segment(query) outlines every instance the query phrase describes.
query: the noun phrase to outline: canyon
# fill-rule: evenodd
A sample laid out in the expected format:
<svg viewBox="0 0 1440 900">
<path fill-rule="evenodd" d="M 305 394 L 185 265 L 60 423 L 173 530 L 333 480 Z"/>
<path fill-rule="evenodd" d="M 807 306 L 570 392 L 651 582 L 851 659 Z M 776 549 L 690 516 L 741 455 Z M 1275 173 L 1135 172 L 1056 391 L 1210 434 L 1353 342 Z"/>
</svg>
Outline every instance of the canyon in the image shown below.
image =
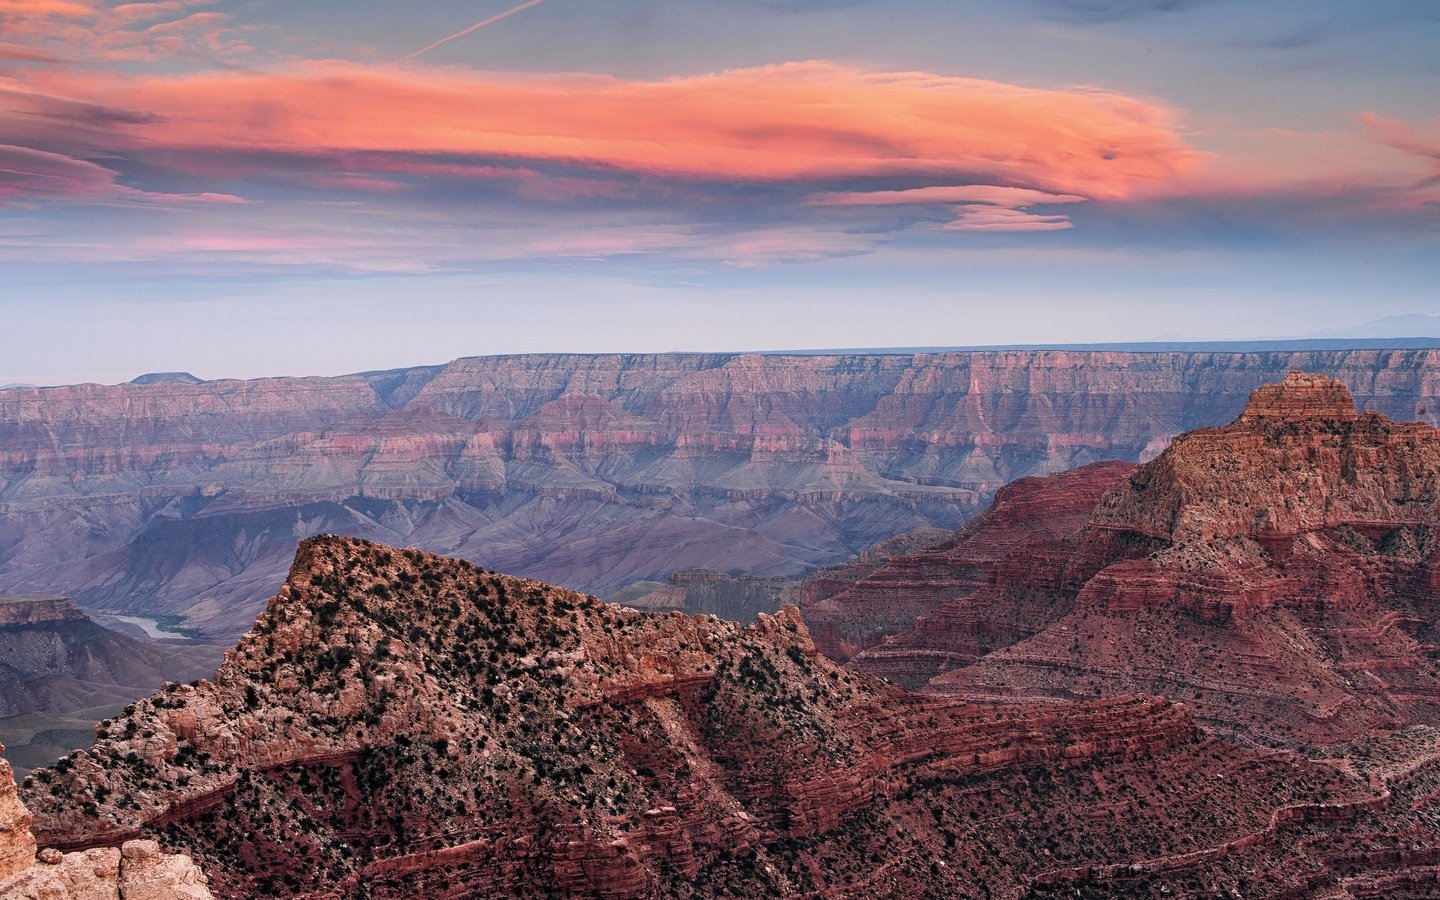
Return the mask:
<svg viewBox="0 0 1440 900">
<path fill-rule="evenodd" d="M 1104 461 L 1007 484 L 986 512 L 956 531 L 916 529 L 799 580 L 690 569 L 630 592 L 650 613 L 422 551 L 327 534 L 301 541 L 284 584 L 210 679 L 166 685 L 99 724 L 93 745 L 25 776 L 11 804 L 0 792 L 1 860 L 34 853 L 55 866 L 72 857 L 176 854 L 176 870 L 217 897 L 474 896 L 921 898 L 957 897 L 1432 897 L 1440 880 L 1440 676 L 1435 589 L 1440 573 L 1440 430 L 1362 411 L 1341 381 L 1298 371 L 1252 391 L 1230 425 L 1184 432 L 1147 462 Z"/>
<path fill-rule="evenodd" d="M 923 354 L 773 355 L 542 355 L 462 359 L 446 365 L 338 377 L 199 382 L 165 377 L 118 384 L 0 390 L 0 591 L 72 595 L 89 612 L 178 618 L 191 631 L 228 642 L 247 629 L 283 576 L 297 540 L 325 531 L 426 549 L 602 595 L 694 568 L 761 577 L 794 576 L 841 563 L 878 541 L 926 527 L 954 530 L 981 511 L 1004 483 L 1108 459 L 1149 460 L 1181 432 L 1235 416 L 1251 390 L 1296 368 L 1325 373 L 1345 383 L 1364 406 L 1402 420 L 1437 421 L 1436 350 L 1318 350 L 1233 353 L 1012 350 Z M 858 649 L 877 635 L 846 637 Z"/>
<path fill-rule="evenodd" d="M 1025 698 L 978 703 L 959 696 L 912 692 L 825 659 L 792 606 L 743 626 L 713 617 L 627 610 L 571 591 L 483 570 L 468 562 L 326 535 L 302 543 L 283 587 L 211 680 L 170 685 L 101 725 L 94 746 L 26 777 L 20 788 L 41 854 L 82 854 L 149 841 L 202 865 L 214 896 L 375 896 L 803 897 L 1102 896 L 1429 896 L 1440 855 L 1440 730 L 1412 726 L 1311 753 L 1260 748 L 1202 729 L 1185 703 L 1136 693 L 1085 700 Z"/>
<path fill-rule="evenodd" d="M 135 639 L 97 624 L 66 597 L 0 595 L 0 718 L 26 714 L 129 701 L 149 693 L 167 678 L 187 680 L 211 673 L 222 648 L 185 641 L 153 642 Z"/>
</svg>

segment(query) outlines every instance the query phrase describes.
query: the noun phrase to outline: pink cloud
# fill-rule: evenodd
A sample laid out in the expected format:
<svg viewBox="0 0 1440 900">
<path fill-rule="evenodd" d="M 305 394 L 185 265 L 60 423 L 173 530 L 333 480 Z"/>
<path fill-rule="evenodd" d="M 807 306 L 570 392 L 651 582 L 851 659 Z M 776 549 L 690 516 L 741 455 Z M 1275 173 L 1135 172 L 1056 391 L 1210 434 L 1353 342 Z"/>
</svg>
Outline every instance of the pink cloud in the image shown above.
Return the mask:
<svg viewBox="0 0 1440 900">
<path fill-rule="evenodd" d="M 215 0 L 165 0 L 108 5 L 97 0 L 0 0 L 0 33 L 11 39 L 24 41 L 30 52 L 44 55 L 83 58 L 89 62 L 135 60 L 157 60 L 180 56 L 232 57 L 251 49 L 239 36 L 252 29 L 233 27 L 227 14 L 214 11 L 193 11 L 198 7 L 214 5 Z"/>
<path fill-rule="evenodd" d="M 1440 120 L 1432 126 L 1432 133 L 1425 133 L 1411 123 L 1386 118 L 1370 112 L 1361 114 L 1360 120 L 1373 138 L 1384 145 L 1440 163 Z"/>
<path fill-rule="evenodd" d="M 315 63 L 283 71 L 120 79 L 76 76 L 67 83 L 70 92 L 103 104 L 164 112 L 165 122 L 131 129 L 127 139 L 150 146 L 222 152 L 342 152 L 467 154 L 607 168 L 685 178 L 803 181 L 860 176 L 983 177 L 998 184 L 1101 198 L 1123 198 L 1142 184 L 1174 178 L 1201 158 L 1178 138 L 1170 111 L 1136 98 L 1087 89 L 1046 90 L 921 73 L 873 73 L 820 61 L 739 70 L 660 81 L 638 81 L 591 75 L 540 76 L 442 69 L 382 69 L 339 63 Z"/>
<path fill-rule="evenodd" d="M 95 163 L 52 152 L 8 145 L 0 145 L 0 204 L 38 200 L 92 202 L 119 202 L 158 201 L 167 203 L 242 204 L 248 202 L 241 197 L 215 192 L 184 194 L 146 192 L 116 183 L 116 173 Z"/>
<path fill-rule="evenodd" d="M 19 62 L 58 63 L 64 61 L 60 57 L 20 45 L 0 43 L 0 62 Z"/>
<path fill-rule="evenodd" d="M 97 198 L 115 195 L 120 189 L 115 183 L 115 174 L 101 166 L 55 153 L 24 147 L 0 145 L 0 199 L 27 199 L 61 197 Z"/>
</svg>

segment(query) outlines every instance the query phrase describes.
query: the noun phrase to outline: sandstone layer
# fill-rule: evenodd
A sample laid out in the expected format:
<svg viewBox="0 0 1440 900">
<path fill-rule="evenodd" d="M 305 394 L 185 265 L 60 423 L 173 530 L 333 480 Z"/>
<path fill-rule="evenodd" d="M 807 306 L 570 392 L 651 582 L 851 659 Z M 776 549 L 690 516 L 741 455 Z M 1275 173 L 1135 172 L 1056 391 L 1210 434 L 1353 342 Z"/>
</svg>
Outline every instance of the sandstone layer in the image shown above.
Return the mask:
<svg viewBox="0 0 1440 900">
<path fill-rule="evenodd" d="M 465 562 L 325 536 L 303 543 L 285 585 L 211 680 L 166 689 L 102 725 L 96 745 L 26 779 L 23 788 L 42 846 L 75 852 L 147 837 L 187 852 L 203 864 L 218 897 L 378 897 L 875 897 L 1195 895 L 1300 896 L 1314 888 L 1382 887 L 1394 896 L 1423 896 L 1425 871 L 1440 861 L 1440 731 L 1417 728 L 1324 755 L 1254 749 L 1204 733 L 1181 703 L 1145 696 L 991 703 L 915 693 L 839 667 L 818 653 L 792 607 L 745 627 L 711 617 L 639 613 L 541 583 L 492 574 Z"/>
<path fill-rule="evenodd" d="M 1277 747 L 1365 738 L 1440 719 L 1440 668 L 1435 661 L 1440 614 L 1440 433 L 1426 423 L 1397 424 L 1376 413 L 1359 414 L 1345 387 L 1327 378 L 1298 374 L 1256 392 L 1234 424 L 1184 434 L 1156 459 L 1137 468 L 1105 495 L 1085 524 L 1060 540 L 1040 540 L 1013 550 L 994 563 L 989 582 L 921 617 L 915 627 L 852 659 L 858 668 L 906 683 L 975 698 L 1030 696 L 1085 698 L 1140 691 L 1182 699 L 1212 728 Z"/>
<path fill-rule="evenodd" d="M 1440 374 L 1434 351 L 1364 351 L 1222 353 L 1029 351 L 787 357 L 742 355 L 524 356 L 465 359 L 446 365 L 341 377 L 11 389 L 0 400 L 0 590 L 69 593 L 90 609 L 185 617 L 186 626 L 228 639 L 244 631 L 281 578 L 298 539 L 324 530 L 421 547 L 600 593 L 696 567 L 756 576 L 795 575 L 842 561 L 878 540 L 921 527 L 955 528 L 979 511 L 1003 483 L 1106 459 L 1147 460 L 1181 431 L 1234 417 L 1250 390 L 1295 368 L 1324 372 L 1346 383 L 1364 406 L 1400 418 L 1436 421 Z"/>
</svg>

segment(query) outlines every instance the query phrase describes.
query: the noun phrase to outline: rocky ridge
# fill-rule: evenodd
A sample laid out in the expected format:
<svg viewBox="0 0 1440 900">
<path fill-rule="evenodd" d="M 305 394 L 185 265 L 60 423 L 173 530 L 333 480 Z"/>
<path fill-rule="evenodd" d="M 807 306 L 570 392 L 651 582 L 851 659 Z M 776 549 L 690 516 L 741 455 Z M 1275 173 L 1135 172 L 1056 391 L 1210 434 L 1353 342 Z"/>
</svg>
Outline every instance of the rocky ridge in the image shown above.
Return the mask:
<svg viewBox="0 0 1440 900">
<path fill-rule="evenodd" d="M 905 683 L 972 697 L 1060 696 L 1082 698 L 1141 691 L 1184 699 L 1208 726 L 1280 747 L 1347 740 L 1437 721 L 1440 673 L 1435 660 L 1440 509 L 1440 432 L 1423 423 L 1397 424 L 1376 413 L 1358 413 L 1348 391 L 1331 379 L 1297 373 L 1256 393 L 1234 424 L 1184 434 L 1156 459 L 1137 468 L 1104 495 L 1085 524 L 1058 541 L 1039 541 L 1016 548 L 996 562 L 990 582 L 920 618 L 914 628 L 858 655 L 852 665 Z M 977 622 L 998 621 L 1019 625 L 978 638 Z"/>
<path fill-rule="evenodd" d="M 1440 792 L 1440 733 L 1421 729 L 1366 744 L 1360 761 L 1259 750 L 1206 734 L 1180 703 L 1144 696 L 986 703 L 910 692 L 837 666 L 818 654 L 797 613 L 788 608 L 745 627 L 711 617 L 639 613 L 536 582 L 487 573 L 468 563 L 349 539 L 322 537 L 303 543 L 285 585 L 210 681 L 171 686 L 101 726 L 95 746 L 25 780 L 41 846 L 74 851 L 141 838 L 184 850 L 204 865 L 217 896 L 368 896 L 831 897 L 1069 896 L 1078 886 L 1093 895 L 1302 890 L 1361 877 L 1388 884 L 1417 879 L 1424 860 L 1409 848 L 1439 846 L 1432 806 Z"/>
<path fill-rule="evenodd" d="M 4 900 L 157 900 L 210 900 L 207 878 L 187 855 L 163 853 L 154 841 L 132 840 L 119 847 L 104 847 L 66 854 L 50 848 L 37 854 L 37 846 L 30 829 L 33 818 L 18 797 L 10 766 L 0 757 L 0 897 Z"/>
<path fill-rule="evenodd" d="M 1435 352 L 1378 350 L 1233 353 L 1134 353 L 1062 350 L 798 357 L 738 355 L 526 356 L 465 359 L 446 365 L 341 377 L 11 389 L 0 401 L 0 591 L 67 591 L 89 609 L 185 617 L 187 626 L 228 639 L 243 632 L 282 576 L 299 538 L 326 531 L 427 548 L 572 587 L 604 592 L 685 569 L 791 576 L 843 561 L 872 543 L 918 527 L 957 528 L 1008 481 L 1114 458 L 1149 459 L 1177 433 L 1236 415 L 1250 390 L 1295 368 L 1325 372 L 1344 381 L 1365 405 L 1399 418 L 1435 421 L 1440 380 Z"/>
</svg>

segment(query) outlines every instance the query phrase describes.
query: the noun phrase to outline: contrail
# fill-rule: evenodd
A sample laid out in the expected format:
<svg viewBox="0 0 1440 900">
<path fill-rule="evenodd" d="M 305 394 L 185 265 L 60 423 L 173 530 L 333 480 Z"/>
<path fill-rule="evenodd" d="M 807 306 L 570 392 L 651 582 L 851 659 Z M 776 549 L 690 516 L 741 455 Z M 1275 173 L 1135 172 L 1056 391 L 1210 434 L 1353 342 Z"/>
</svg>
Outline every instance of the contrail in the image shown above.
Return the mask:
<svg viewBox="0 0 1440 900">
<path fill-rule="evenodd" d="M 526 1 L 474 24 L 460 31 L 442 38 L 419 50 L 395 60 L 390 65 L 397 65 L 414 59 L 451 41 L 464 37 L 476 31 L 544 2 L 544 0 L 526 0 Z"/>
</svg>

